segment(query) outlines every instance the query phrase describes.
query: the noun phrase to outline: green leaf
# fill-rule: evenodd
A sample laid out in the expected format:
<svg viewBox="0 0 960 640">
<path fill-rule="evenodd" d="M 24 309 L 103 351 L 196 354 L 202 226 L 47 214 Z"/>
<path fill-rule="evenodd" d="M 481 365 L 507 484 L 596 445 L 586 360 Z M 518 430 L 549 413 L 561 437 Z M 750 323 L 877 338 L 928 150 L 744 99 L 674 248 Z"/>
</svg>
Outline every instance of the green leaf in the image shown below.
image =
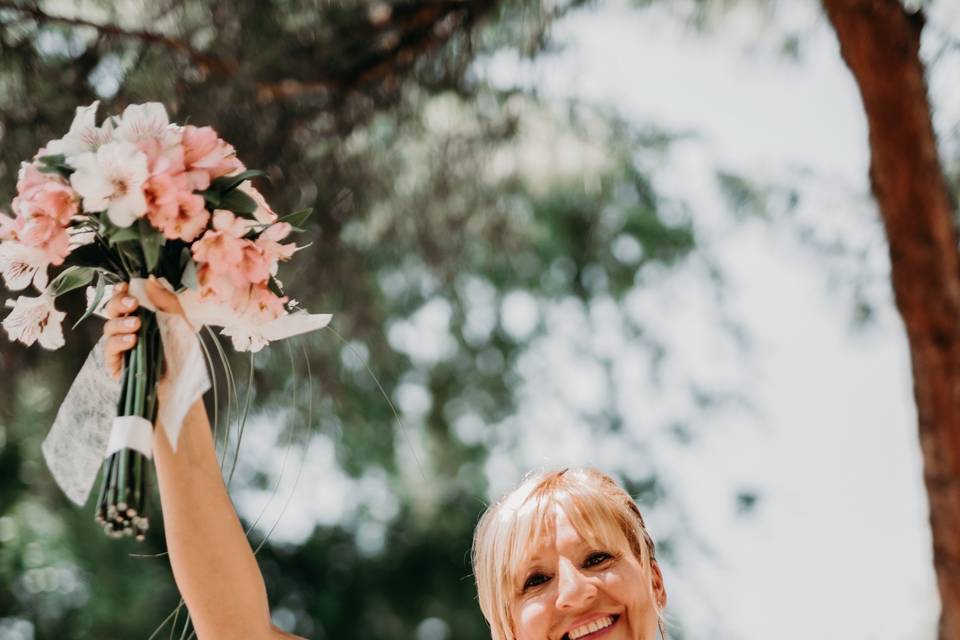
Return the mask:
<svg viewBox="0 0 960 640">
<path fill-rule="evenodd" d="M 268 289 L 273 293 L 279 297 L 283 297 L 285 295 L 283 291 L 279 281 L 273 276 L 271 276 L 268 281 Z"/>
<path fill-rule="evenodd" d="M 42 173 L 55 173 L 67 178 L 74 173 L 75 169 L 66 164 L 65 156 L 61 154 L 44 156 L 38 158 L 40 165 L 38 168 Z"/>
<path fill-rule="evenodd" d="M 221 193 L 218 191 L 209 190 L 202 192 L 204 198 L 206 203 L 210 208 L 215 209 L 221 208 Z"/>
<path fill-rule="evenodd" d="M 111 262 L 106 250 L 99 240 L 76 248 L 70 254 L 68 260 L 71 265 L 79 266 L 100 267 L 108 268 Z"/>
<path fill-rule="evenodd" d="M 141 242 L 143 249 L 146 269 L 148 273 L 153 273 L 158 265 L 160 256 L 160 249 L 164 245 L 166 240 L 162 234 L 151 226 L 147 220 L 140 218 L 139 225 L 141 236 Z"/>
<path fill-rule="evenodd" d="M 189 252 L 185 250 L 188 255 L 187 261 L 183 268 L 181 279 L 182 286 L 195 289 L 199 289 L 199 285 L 197 271 L 195 263 L 191 256 L 189 256 Z"/>
<path fill-rule="evenodd" d="M 239 174 L 231 176 L 226 176 L 215 179 L 210 186 L 210 190 L 216 191 L 222 194 L 224 194 L 237 188 L 241 183 L 254 177 L 264 177 L 268 175 L 262 170 L 248 170 Z"/>
<path fill-rule="evenodd" d="M 64 165 L 60 165 L 56 166 L 45 166 L 39 167 L 39 171 L 45 173 L 51 173 L 58 174 L 66 178 L 70 177 L 74 171 L 74 170 Z"/>
<path fill-rule="evenodd" d="M 306 223 L 309 218 L 312 214 L 313 210 L 312 208 L 307 208 L 302 210 L 288 214 L 279 218 L 278 222 L 284 222 L 288 223 L 298 231 L 304 231 Z"/>
<path fill-rule="evenodd" d="M 241 216 L 251 216 L 257 208 L 256 202 L 250 197 L 241 191 L 236 190 L 232 190 L 222 196 L 219 208 L 229 210 Z"/>
<path fill-rule="evenodd" d="M 105 292 L 106 279 L 103 273 L 97 273 L 97 278 L 95 291 L 93 300 L 87 308 L 84 313 L 76 322 L 73 326 L 73 329 L 76 329 L 78 325 L 92 315 L 102 300 Z"/>
<path fill-rule="evenodd" d="M 66 158 L 64 154 L 54 154 L 42 156 L 36 159 L 41 163 L 50 166 L 63 165 L 66 163 Z"/>
<path fill-rule="evenodd" d="M 73 266 L 67 268 L 56 277 L 48 286 L 48 291 L 51 291 L 54 298 L 64 294 L 75 289 L 88 285 L 93 278 L 96 269 L 89 267 Z"/>
<path fill-rule="evenodd" d="M 131 226 L 132 227 L 122 228 L 108 236 L 108 243 L 111 247 L 118 243 L 136 240 L 140 240 L 140 233 L 135 227 Z"/>
</svg>

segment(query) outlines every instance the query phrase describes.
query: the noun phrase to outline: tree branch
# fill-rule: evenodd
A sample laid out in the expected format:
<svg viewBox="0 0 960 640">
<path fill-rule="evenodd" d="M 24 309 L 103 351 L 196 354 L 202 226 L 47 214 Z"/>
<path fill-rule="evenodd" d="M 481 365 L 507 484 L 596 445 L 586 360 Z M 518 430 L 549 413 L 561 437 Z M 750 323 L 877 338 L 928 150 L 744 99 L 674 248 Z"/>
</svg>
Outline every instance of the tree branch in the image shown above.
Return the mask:
<svg viewBox="0 0 960 640">
<path fill-rule="evenodd" d="M 274 82 L 257 83 L 257 95 L 260 102 L 276 101 L 324 91 L 334 90 L 344 92 L 399 74 L 423 54 L 446 43 L 454 33 L 468 31 L 494 4 L 492 0 L 451 0 L 443 2 L 421 2 L 404 5 L 406 12 L 401 16 L 392 16 L 380 21 L 369 20 L 375 30 L 368 34 L 369 41 L 381 43 L 380 52 L 373 46 L 374 55 L 356 56 L 358 62 L 337 73 L 301 80 L 289 78 Z"/>
<path fill-rule="evenodd" d="M 895 299 L 904 322 L 910 346 L 925 480 L 929 502 L 935 566 L 942 604 L 939 636 L 941 640 L 960 639 L 960 426 L 960 258 L 950 196 L 941 167 L 926 86 L 924 67 L 919 55 L 923 15 L 906 13 L 898 0 L 822 0 L 839 38 L 841 52 L 859 87 L 868 121 L 871 156 L 870 178 L 888 239 Z"/>
<path fill-rule="evenodd" d="M 61 24 L 66 26 L 91 28 L 104 35 L 134 39 L 150 44 L 155 44 L 163 46 L 188 56 L 200 67 L 207 71 L 218 71 L 228 73 L 235 71 L 238 65 L 236 61 L 220 59 L 198 50 L 181 40 L 166 35 L 144 30 L 127 30 L 115 25 L 101 24 L 80 18 L 72 18 L 48 14 L 36 5 L 23 5 L 11 0 L 0 0 L 0 9 L 10 10 L 31 17 L 39 23 Z"/>
</svg>

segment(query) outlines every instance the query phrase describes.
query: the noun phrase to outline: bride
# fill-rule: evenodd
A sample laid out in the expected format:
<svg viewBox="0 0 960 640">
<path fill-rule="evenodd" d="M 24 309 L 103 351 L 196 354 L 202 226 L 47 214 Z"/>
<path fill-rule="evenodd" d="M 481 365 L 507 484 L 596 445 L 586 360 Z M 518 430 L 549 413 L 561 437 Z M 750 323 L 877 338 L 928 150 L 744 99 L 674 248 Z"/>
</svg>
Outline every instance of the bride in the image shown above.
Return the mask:
<svg viewBox="0 0 960 640">
<path fill-rule="evenodd" d="M 665 584 L 640 512 L 633 499 L 608 476 L 587 468 L 532 474 L 521 485 L 487 510 L 477 526 L 473 546 L 473 567 L 481 609 L 496 640 L 655 640 L 658 632 L 666 638 L 661 614 L 666 604 Z M 202 400 L 189 408 L 175 454 L 163 429 L 154 429 L 154 454 L 168 551 L 175 580 L 192 618 L 199 640 L 269 640 L 297 637 L 272 626 L 264 580 L 223 482 L 208 418 Z M 119 284 L 107 307 L 105 356 L 112 373 L 119 378 L 124 352 L 136 345 L 139 320 L 132 315 L 139 303 Z M 168 313 L 180 313 L 176 296 L 151 280 L 146 293 L 157 308 Z"/>
</svg>

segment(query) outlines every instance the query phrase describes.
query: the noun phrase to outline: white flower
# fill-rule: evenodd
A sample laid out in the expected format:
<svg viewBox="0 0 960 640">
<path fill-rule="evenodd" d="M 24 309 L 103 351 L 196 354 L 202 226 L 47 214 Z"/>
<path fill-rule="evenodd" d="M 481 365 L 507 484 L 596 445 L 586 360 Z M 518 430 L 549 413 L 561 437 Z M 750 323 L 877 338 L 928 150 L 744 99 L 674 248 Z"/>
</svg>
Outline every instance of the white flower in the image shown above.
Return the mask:
<svg viewBox="0 0 960 640">
<path fill-rule="evenodd" d="M 50 155 L 62 154 L 68 159 L 80 154 L 95 151 L 104 144 L 112 140 L 113 128 L 110 120 L 105 121 L 102 127 L 96 127 L 96 112 L 99 105 L 99 100 L 86 107 L 78 107 L 69 131 L 63 138 L 49 142 L 45 147 L 46 153 Z"/>
<path fill-rule="evenodd" d="M 160 103 L 150 103 L 129 105 L 124 111 L 114 135 L 116 139 L 133 143 L 141 141 L 162 138 L 168 132 L 169 124 L 169 118 L 164 106 Z"/>
<path fill-rule="evenodd" d="M 114 285 L 104 285 L 104 289 L 100 300 L 96 307 L 92 313 L 105 319 L 110 319 L 109 315 L 106 311 L 106 307 L 112 298 L 114 290 Z M 88 286 L 85 291 L 87 309 L 96 301 L 96 288 L 92 286 Z"/>
<path fill-rule="evenodd" d="M 22 244 L 12 240 L 7 240 L 0 243 L 0 269 L 7 286 L 10 290 L 17 291 L 24 289 L 32 282 L 39 291 L 45 289 L 48 281 L 47 270 L 49 263 L 46 253 L 41 249 Z"/>
<path fill-rule="evenodd" d="M 147 212 L 147 203 L 142 189 L 148 177 L 147 156 L 130 142 L 111 142 L 100 147 L 95 153 L 90 152 L 79 155 L 71 161 L 76 170 L 71 177 L 71 185 L 82 196 L 84 209 L 88 212 L 106 212 L 113 223 L 120 227 L 128 227 Z"/>
<path fill-rule="evenodd" d="M 43 348 L 54 350 L 64 345 L 62 322 L 66 314 L 57 310 L 54 305 L 53 297 L 45 293 L 38 297 L 19 296 L 14 304 L 10 299 L 6 303 L 8 307 L 13 307 L 13 310 L 2 323 L 12 341 L 18 340 L 28 346 L 38 341 Z"/>
<path fill-rule="evenodd" d="M 17 238 L 16 229 L 16 220 L 4 212 L 0 212 L 0 241 L 14 240 Z"/>
<path fill-rule="evenodd" d="M 70 239 L 69 244 L 71 251 L 79 247 L 93 243 L 96 239 L 97 234 L 93 230 L 76 227 L 67 228 Z"/>
<path fill-rule="evenodd" d="M 240 352 L 246 351 L 257 352 L 271 342 L 320 329 L 328 325 L 332 317 L 330 314 L 310 314 L 304 311 L 295 311 L 266 322 L 261 322 L 253 319 L 247 314 L 234 316 L 233 321 L 222 329 L 221 334 L 232 338 L 234 349 Z"/>
<path fill-rule="evenodd" d="M 248 324 L 236 324 L 231 326 L 226 327 L 221 331 L 221 335 L 230 337 L 235 350 L 239 352 L 249 351 L 253 353 L 257 353 L 270 343 L 258 333 L 255 326 Z"/>
</svg>

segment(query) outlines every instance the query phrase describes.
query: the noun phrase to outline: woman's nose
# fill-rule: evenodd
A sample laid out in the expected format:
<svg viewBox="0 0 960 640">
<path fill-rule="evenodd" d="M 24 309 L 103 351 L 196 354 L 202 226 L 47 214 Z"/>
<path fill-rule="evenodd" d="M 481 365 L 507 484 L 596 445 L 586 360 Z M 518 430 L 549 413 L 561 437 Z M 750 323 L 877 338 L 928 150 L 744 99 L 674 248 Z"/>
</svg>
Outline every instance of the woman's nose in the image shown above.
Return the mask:
<svg viewBox="0 0 960 640">
<path fill-rule="evenodd" d="M 576 609 L 581 608 L 595 597 L 597 589 L 591 580 L 572 563 L 566 560 L 561 560 L 558 575 L 558 590 L 556 602 L 556 607 L 561 610 Z"/>
</svg>

